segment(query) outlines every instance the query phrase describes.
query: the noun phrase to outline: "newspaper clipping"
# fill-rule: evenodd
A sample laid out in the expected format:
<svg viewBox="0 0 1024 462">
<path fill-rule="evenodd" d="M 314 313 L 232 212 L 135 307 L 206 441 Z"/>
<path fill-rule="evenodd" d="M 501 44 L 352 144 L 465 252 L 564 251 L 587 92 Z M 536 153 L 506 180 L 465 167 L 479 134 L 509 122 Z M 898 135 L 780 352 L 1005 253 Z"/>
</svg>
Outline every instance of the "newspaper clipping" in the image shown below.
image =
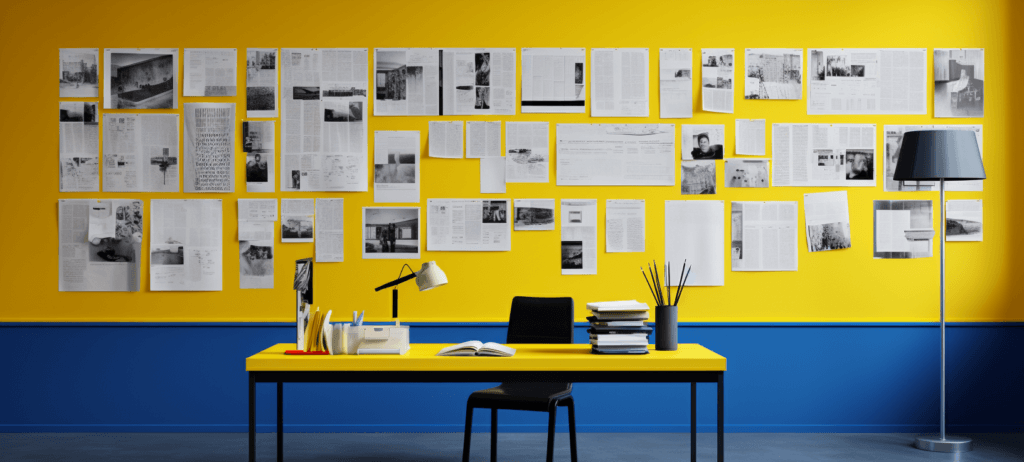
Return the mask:
<svg viewBox="0 0 1024 462">
<path fill-rule="evenodd" d="M 344 198 L 317 198 L 315 206 L 316 237 L 315 254 L 317 262 L 344 262 Z"/>
<path fill-rule="evenodd" d="M 61 48 L 59 52 L 59 98 L 99 98 L 98 61 L 98 48 Z"/>
<path fill-rule="evenodd" d="M 173 114 L 104 113 L 103 118 L 103 190 L 109 192 L 179 192 L 179 115 Z"/>
<path fill-rule="evenodd" d="M 275 191 L 274 181 L 275 175 L 275 121 L 242 121 L 242 145 L 246 158 L 245 162 L 246 186 L 246 191 L 258 193 Z"/>
<path fill-rule="evenodd" d="M 249 48 L 246 52 L 246 117 L 251 118 L 273 118 L 278 117 L 277 103 L 278 99 L 278 75 L 277 66 L 278 62 L 277 55 L 279 51 L 275 48 Z"/>
<path fill-rule="evenodd" d="M 106 81 L 103 87 L 104 93 L 104 109 L 178 109 L 178 48 L 124 49 L 113 49 L 109 48 L 104 50 L 104 74 Z"/>
<path fill-rule="evenodd" d="M 240 289 L 272 289 L 274 285 L 274 226 L 277 219 L 277 199 L 238 199 L 239 275 Z"/>
<path fill-rule="evenodd" d="M 495 200 L 461 199 L 428 199 L 427 210 L 427 251 L 511 251 L 511 221 L 508 215 L 510 211 L 510 203 L 509 199 Z"/>
<path fill-rule="evenodd" d="M 938 49 L 934 50 L 934 117 L 984 117 L 984 49 Z"/>
<path fill-rule="evenodd" d="M 515 231 L 554 230 L 554 217 L 555 203 L 554 199 L 514 199 L 515 213 L 515 218 L 514 227 Z"/>
<path fill-rule="evenodd" d="M 798 205 L 797 201 L 759 202 L 732 201 L 731 206 L 731 253 L 732 271 L 798 271 Z"/>
<path fill-rule="evenodd" d="M 235 123 L 234 124 L 235 103 L 186 103 L 184 112 L 185 118 L 184 142 L 185 146 L 184 188 L 186 193 L 197 192 L 234 192 L 234 185 Z"/>
<path fill-rule="evenodd" d="M 441 49 L 431 48 L 374 48 L 374 73 L 375 77 L 374 116 L 441 116 L 439 96 L 440 90 L 439 71 Z"/>
<path fill-rule="evenodd" d="M 468 121 L 466 124 L 467 135 L 466 136 L 466 158 L 477 158 L 501 156 L 501 121 L 486 122 Z"/>
<path fill-rule="evenodd" d="M 58 201 L 59 250 L 58 255 L 58 291 L 140 291 L 140 274 L 141 248 L 143 237 L 143 205 L 141 200 L 104 199 L 63 199 Z M 90 238 L 91 230 L 95 235 Z"/>
<path fill-rule="evenodd" d="M 592 199 L 562 199 L 560 209 L 561 237 L 561 275 L 584 275 L 597 274 L 597 201 Z"/>
<path fill-rule="evenodd" d="M 734 48 L 726 49 L 702 49 L 702 79 L 701 83 L 702 91 L 702 107 L 705 112 L 733 113 L 734 99 L 733 85 L 734 77 Z"/>
<path fill-rule="evenodd" d="M 60 192 L 99 192 L 99 130 L 97 102 L 61 101 L 59 105 L 59 140 Z"/>
<path fill-rule="evenodd" d="M 420 172 L 419 167 L 420 145 L 419 139 L 420 131 L 375 131 L 374 160 L 374 202 L 419 202 L 420 192 Z"/>
<path fill-rule="evenodd" d="M 281 239 L 282 243 L 291 243 L 314 242 L 314 230 L 315 204 L 314 199 L 281 199 Z"/>
<path fill-rule="evenodd" d="M 480 159 L 480 175 L 481 185 L 480 190 L 482 194 L 487 193 L 505 194 L 506 190 L 506 163 L 505 158 L 499 156 L 497 157 L 485 157 Z"/>
<path fill-rule="evenodd" d="M 607 199 L 606 204 L 606 252 L 610 253 L 623 252 L 645 252 L 645 203 L 644 199 L 636 200 L 619 200 Z"/>
<path fill-rule="evenodd" d="M 773 186 L 800 186 L 872 187 L 876 185 L 875 176 L 876 167 L 875 144 L 876 124 L 773 124 Z"/>
<path fill-rule="evenodd" d="M 183 97 L 209 97 L 236 96 L 237 78 L 237 48 L 185 48 L 184 55 L 184 80 Z"/>
<path fill-rule="evenodd" d="M 745 99 L 778 100 L 797 100 L 802 99 L 802 75 L 803 49 L 746 48 L 746 58 Z"/>
<path fill-rule="evenodd" d="M 932 256 L 932 238 L 934 234 L 932 223 L 932 200 L 875 200 L 873 204 L 874 214 L 874 259 L 897 259 L 924 258 Z"/>
<path fill-rule="evenodd" d="M 592 71 L 591 100 L 591 117 L 649 117 L 649 48 L 591 48 Z"/>
<path fill-rule="evenodd" d="M 516 106 L 516 48 L 458 48 L 442 50 L 441 69 L 446 70 L 439 73 L 442 84 L 443 101 L 439 113 L 443 115 L 514 115 Z"/>
<path fill-rule="evenodd" d="M 807 111 L 809 115 L 850 114 L 926 114 L 927 48 L 811 49 L 807 52 L 809 73 Z"/>
<path fill-rule="evenodd" d="M 946 204 L 945 231 L 946 241 L 966 241 L 983 242 L 983 201 L 979 200 L 948 200 Z"/>
<path fill-rule="evenodd" d="M 730 188 L 769 188 L 769 167 L 770 161 L 766 159 L 726 159 L 724 163 L 725 165 L 725 187 Z"/>
<path fill-rule="evenodd" d="M 584 48 L 523 48 L 521 52 L 522 66 L 521 86 L 522 90 L 520 109 L 521 113 L 585 113 L 586 90 L 585 83 L 586 53 Z"/>
<path fill-rule="evenodd" d="M 725 238 L 725 225 L 724 202 L 712 200 L 666 200 L 665 205 L 665 230 L 664 235 L 665 261 L 681 263 L 685 260 L 694 267 L 687 280 L 687 286 L 724 286 Z"/>
<path fill-rule="evenodd" d="M 670 48 L 661 48 L 659 53 L 660 113 L 660 118 L 693 118 L 692 86 L 692 48 L 686 48 L 674 49 Z"/>
<path fill-rule="evenodd" d="M 511 183 L 549 183 L 549 122 L 506 122 L 505 152 L 506 168 L 506 182 Z"/>
<path fill-rule="evenodd" d="M 897 181 L 893 179 L 898 160 L 904 134 L 911 131 L 930 130 L 965 130 L 974 132 L 978 143 L 979 151 L 983 157 L 983 125 L 884 125 L 885 134 L 884 181 L 884 190 L 888 192 L 901 191 L 935 191 L 939 189 L 938 181 Z M 972 191 L 979 192 L 983 190 L 983 180 L 970 180 L 968 181 L 960 181 L 946 182 L 946 191 Z"/>
<path fill-rule="evenodd" d="M 184 200 L 168 200 L 152 199 L 151 204 L 150 273 L 150 291 L 222 291 L 223 252 L 222 247 L 222 201 L 218 199 Z"/>
<path fill-rule="evenodd" d="M 735 124 L 735 147 L 737 155 L 748 155 L 765 156 L 765 131 L 766 119 L 736 119 Z"/>
<path fill-rule="evenodd" d="M 846 249 L 851 247 L 850 223 L 847 196 L 847 191 L 839 191 L 835 192 L 815 193 L 804 194 L 804 205 L 807 242 L 809 252 L 814 252 Z"/>
<path fill-rule="evenodd" d="M 558 186 L 571 186 L 594 185 L 601 186 L 624 185 L 651 186 L 670 186 L 675 184 L 674 166 L 675 162 L 675 126 L 671 124 L 556 124 L 557 157 L 556 182 Z"/>
<path fill-rule="evenodd" d="M 459 159 L 463 158 L 464 144 L 463 128 L 464 121 L 428 121 L 428 153 L 429 157 L 442 158 L 455 158 Z"/>
<path fill-rule="evenodd" d="M 363 259 L 420 259 L 419 220 L 420 207 L 363 207 L 362 211 L 363 221 L 363 236 L 362 255 Z"/>
</svg>

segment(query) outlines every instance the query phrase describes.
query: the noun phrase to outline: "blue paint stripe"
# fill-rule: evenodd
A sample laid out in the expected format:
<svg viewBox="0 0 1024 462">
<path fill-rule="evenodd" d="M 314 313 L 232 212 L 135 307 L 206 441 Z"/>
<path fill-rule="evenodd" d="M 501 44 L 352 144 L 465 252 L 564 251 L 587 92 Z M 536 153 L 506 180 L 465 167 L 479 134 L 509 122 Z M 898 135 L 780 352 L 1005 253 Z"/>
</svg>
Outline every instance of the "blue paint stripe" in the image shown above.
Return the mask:
<svg viewBox="0 0 1024 462">
<path fill-rule="evenodd" d="M 35 327 L 72 327 L 76 328 L 91 327 L 126 327 L 135 328 L 158 327 L 241 327 L 256 328 L 279 327 L 292 327 L 296 324 L 289 322 L 0 322 L 0 328 Z M 742 327 L 841 327 L 939 327 L 939 322 L 678 322 L 679 327 L 725 327 L 729 328 Z M 405 325 L 420 327 L 507 327 L 507 322 L 404 322 Z M 1008 321 L 1004 322 L 946 322 L 947 327 L 997 327 L 1001 328 L 1012 327 L 1024 327 L 1024 322 Z M 390 325 L 390 322 L 367 322 L 366 325 Z M 574 327 L 583 328 L 590 326 L 585 322 L 576 322 Z M 648 325 L 656 325 L 654 321 Z"/>
</svg>

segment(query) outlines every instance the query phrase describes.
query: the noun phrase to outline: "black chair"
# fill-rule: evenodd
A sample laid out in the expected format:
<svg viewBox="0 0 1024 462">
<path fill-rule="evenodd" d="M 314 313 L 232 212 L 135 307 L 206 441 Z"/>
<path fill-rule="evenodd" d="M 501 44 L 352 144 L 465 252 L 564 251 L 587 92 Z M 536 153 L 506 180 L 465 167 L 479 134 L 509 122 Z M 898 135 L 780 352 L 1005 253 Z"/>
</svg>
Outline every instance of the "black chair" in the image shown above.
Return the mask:
<svg viewBox="0 0 1024 462">
<path fill-rule="evenodd" d="M 572 462 L 577 462 L 577 454 L 574 409 L 571 383 L 525 382 L 507 382 L 495 387 L 474 392 L 468 398 L 463 458 L 464 462 L 469 462 L 472 417 L 474 408 L 491 408 L 491 445 L 490 458 L 492 462 L 497 461 L 497 409 L 537 411 L 548 413 L 547 462 L 553 461 L 553 453 L 556 410 L 558 406 L 568 406 L 571 458 Z M 516 296 L 512 302 L 506 343 L 573 343 L 574 305 L 571 297 L 550 298 L 520 297 Z"/>
</svg>

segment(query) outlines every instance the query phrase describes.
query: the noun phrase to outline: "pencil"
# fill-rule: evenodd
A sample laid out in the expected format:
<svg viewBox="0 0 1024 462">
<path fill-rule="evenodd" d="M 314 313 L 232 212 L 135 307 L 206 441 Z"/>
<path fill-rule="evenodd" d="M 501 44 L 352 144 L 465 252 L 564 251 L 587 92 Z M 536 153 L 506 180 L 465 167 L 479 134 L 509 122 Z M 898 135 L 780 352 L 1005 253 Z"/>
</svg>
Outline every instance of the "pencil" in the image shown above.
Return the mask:
<svg viewBox="0 0 1024 462">
<path fill-rule="evenodd" d="M 654 293 L 654 291 L 647 277 L 647 275 L 643 270 L 641 267 L 641 271 L 652 295 L 655 299 L 656 304 L 657 302 L 657 298 Z"/>
<path fill-rule="evenodd" d="M 679 277 L 679 282 L 677 288 L 674 305 L 677 305 L 680 297 L 683 284 L 683 280 L 684 274 L 687 270 L 686 265 L 686 261 L 684 258 L 684 265 Z"/>
<path fill-rule="evenodd" d="M 660 274 L 658 271 L 657 267 L 656 260 L 654 260 L 654 271 L 655 277 L 657 281 L 657 285 L 659 288 L 658 293 L 659 291 L 659 305 L 664 305 L 664 300 L 661 296 L 661 281 Z"/>
</svg>

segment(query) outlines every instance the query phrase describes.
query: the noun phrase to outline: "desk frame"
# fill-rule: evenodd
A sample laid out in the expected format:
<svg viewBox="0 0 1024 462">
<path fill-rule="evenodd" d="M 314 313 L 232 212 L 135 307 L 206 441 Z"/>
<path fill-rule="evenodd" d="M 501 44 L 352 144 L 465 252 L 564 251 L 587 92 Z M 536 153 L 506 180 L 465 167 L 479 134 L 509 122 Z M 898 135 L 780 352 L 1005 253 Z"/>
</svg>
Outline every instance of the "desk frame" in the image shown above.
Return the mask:
<svg viewBox="0 0 1024 462">
<path fill-rule="evenodd" d="M 256 462 L 255 437 L 256 432 L 255 409 L 256 383 L 277 383 L 277 461 L 283 462 L 283 386 L 284 382 L 307 383 L 453 383 L 508 382 L 519 381 L 523 382 L 624 383 L 690 383 L 690 462 L 697 462 L 696 383 L 717 383 L 717 462 L 724 462 L 724 371 L 249 371 L 249 462 Z"/>
</svg>

